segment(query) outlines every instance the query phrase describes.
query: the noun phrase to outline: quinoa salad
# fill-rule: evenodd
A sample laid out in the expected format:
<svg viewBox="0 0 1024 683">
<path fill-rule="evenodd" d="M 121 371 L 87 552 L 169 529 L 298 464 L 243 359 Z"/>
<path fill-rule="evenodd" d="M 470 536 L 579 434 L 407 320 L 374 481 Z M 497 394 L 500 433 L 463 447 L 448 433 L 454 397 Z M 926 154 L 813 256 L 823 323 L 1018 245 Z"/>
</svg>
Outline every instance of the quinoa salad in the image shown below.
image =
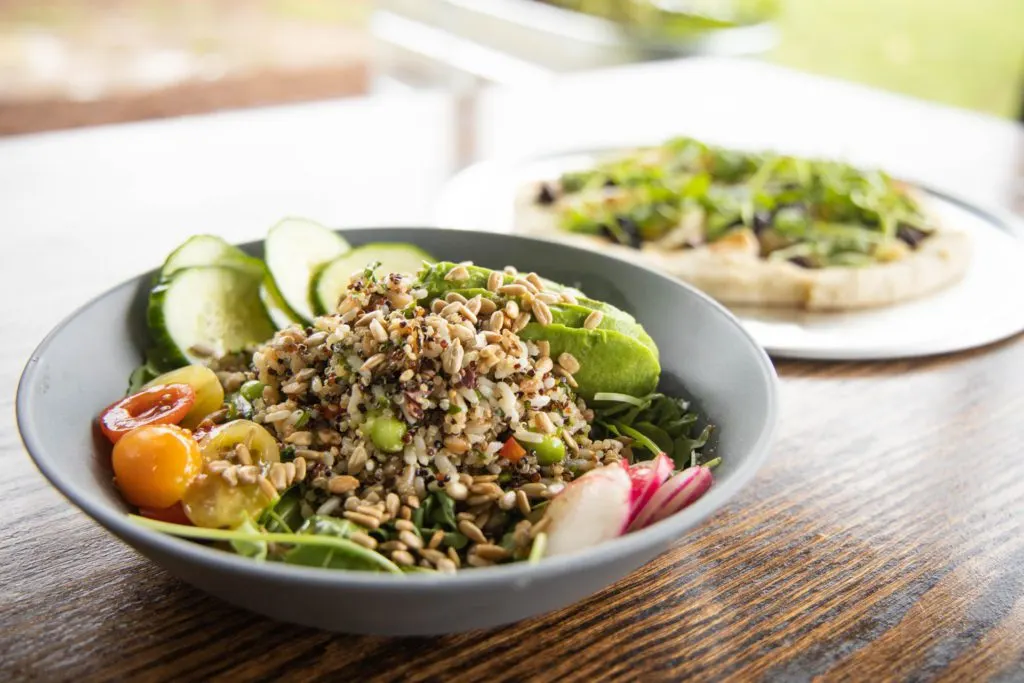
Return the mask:
<svg viewBox="0 0 1024 683">
<path fill-rule="evenodd" d="M 572 553 L 653 524 L 691 504 L 712 485 L 716 460 L 704 453 L 711 429 L 684 400 L 656 393 L 660 372 L 657 346 L 630 314 L 535 273 L 438 260 L 411 245 L 374 244 L 353 248 L 330 240 L 338 235 L 310 223 L 299 227 L 322 239 L 317 254 L 337 248 L 334 257 L 295 272 L 276 272 L 269 235 L 264 263 L 206 235 L 199 246 L 186 243 L 170 257 L 151 294 L 149 320 L 154 343 L 147 362 L 132 377 L 129 393 L 100 414 L 99 426 L 112 443 L 114 481 L 138 523 L 257 560 L 343 570 L 444 573 Z M 203 318 L 187 308 L 205 305 Z"/>
</svg>

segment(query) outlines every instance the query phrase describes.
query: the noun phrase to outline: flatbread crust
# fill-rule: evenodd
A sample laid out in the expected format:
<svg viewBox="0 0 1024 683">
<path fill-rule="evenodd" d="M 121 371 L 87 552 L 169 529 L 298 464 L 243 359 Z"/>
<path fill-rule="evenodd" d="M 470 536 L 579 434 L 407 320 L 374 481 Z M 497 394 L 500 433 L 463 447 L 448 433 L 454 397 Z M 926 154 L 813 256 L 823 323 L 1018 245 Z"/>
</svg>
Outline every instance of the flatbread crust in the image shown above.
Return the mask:
<svg viewBox="0 0 1024 683">
<path fill-rule="evenodd" d="M 853 310 L 885 306 L 917 298 L 949 286 L 962 278 L 971 260 L 971 243 L 967 234 L 942 227 L 899 260 L 862 267 L 834 267 L 807 269 L 788 262 L 768 261 L 760 258 L 756 237 L 748 230 L 738 231 L 709 245 L 688 249 L 664 249 L 648 242 L 640 250 L 612 243 L 600 237 L 571 233 L 558 229 L 555 211 L 535 203 L 539 185 L 523 187 L 516 201 L 515 228 L 518 232 L 554 239 L 622 258 L 669 273 L 693 285 L 719 301 L 732 305 L 775 306 L 825 311 Z"/>
</svg>

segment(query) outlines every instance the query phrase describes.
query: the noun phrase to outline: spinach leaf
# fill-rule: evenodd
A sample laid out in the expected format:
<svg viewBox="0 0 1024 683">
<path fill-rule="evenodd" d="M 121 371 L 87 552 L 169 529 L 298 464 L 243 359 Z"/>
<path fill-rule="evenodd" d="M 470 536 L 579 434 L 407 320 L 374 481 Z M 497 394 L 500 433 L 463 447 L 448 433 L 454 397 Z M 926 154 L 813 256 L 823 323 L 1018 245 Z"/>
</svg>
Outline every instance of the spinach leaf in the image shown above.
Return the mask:
<svg viewBox="0 0 1024 683">
<path fill-rule="evenodd" d="M 394 571 L 395 564 L 380 554 L 347 539 L 351 534 L 362 529 L 350 521 L 327 517 L 315 516 L 308 519 L 297 532 L 297 536 L 305 535 L 328 536 L 337 539 L 339 543 L 329 546 L 298 545 L 282 555 L 281 559 L 285 563 L 326 568 L 377 571 Z"/>
<path fill-rule="evenodd" d="M 652 457 L 657 455 L 661 450 L 658 445 L 645 435 L 632 427 L 621 423 L 613 425 L 624 435 L 631 437 L 637 444 L 646 449 L 652 454 Z M 640 459 L 638 455 L 636 459 Z"/>
<path fill-rule="evenodd" d="M 413 510 L 412 515 L 412 521 L 414 525 L 422 530 L 426 521 L 425 506 L 421 503 L 420 507 Z"/>
<path fill-rule="evenodd" d="M 515 553 L 517 546 L 515 539 L 514 532 L 507 532 L 502 537 L 499 545 L 509 552 L 511 554 Z"/>
<path fill-rule="evenodd" d="M 673 440 L 666 431 L 655 425 L 649 422 L 638 422 L 634 424 L 634 428 L 649 439 L 663 452 L 669 457 L 672 457 L 674 450 Z"/>
<path fill-rule="evenodd" d="M 147 361 L 146 363 L 136 368 L 131 374 L 129 378 L 128 394 L 134 394 L 141 390 L 142 386 L 155 378 L 161 374 L 154 365 Z"/>
<path fill-rule="evenodd" d="M 713 430 L 713 425 L 707 425 L 697 437 L 692 438 L 686 435 L 677 438 L 674 443 L 674 452 L 673 459 L 676 464 L 677 469 L 682 469 L 696 464 L 697 451 L 703 447 L 707 442 Z"/>
<path fill-rule="evenodd" d="M 460 550 L 464 548 L 468 545 L 468 538 L 460 532 L 446 532 L 444 538 L 444 544 L 449 547 L 455 548 L 456 550 Z"/>
<path fill-rule="evenodd" d="M 436 491 L 432 493 L 431 498 L 436 502 L 433 506 L 431 519 L 438 524 L 454 531 L 457 527 L 457 523 L 455 511 L 455 501 L 443 491 Z"/>
<path fill-rule="evenodd" d="M 233 393 L 226 396 L 225 403 L 227 407 L 227 420 L 243 419 L 247 420 L 253 418 L 254 410 L 252 404 L 239 393 Z"/>
<path fill-rule="evenodd" d="M 263 560 L 267 558 L 268 544 L 264 541 L 243 540 L 239 539 L 230 541 L 231 546 L 235 552 L 241 555 L 259 560 Z M 243 523 L 234 530 L 247 534 L 258 534 L 261 532 L 248 516 Z"/>
<path fill-rule="evenodd" d="M 292 488 L 287 491 L 273 504 L 265 509 L 258 522 L 268 531 L 274 533 L 293 533 L 303 522 L 301 514 L 301 496 L 297 488 Z"/>
<path fill-rule="evenodd" d="M 673 439 L 675 439 L 687 433 L 692 425 L 696 423 L 698 417 L 696 413 L 687 413 L 678 418 L 658 423 L 661 428 Z"/>
<path fill-rule="evenodd" d="M 428 495 L 424 500 L 420 501 L 420 507 L 414 510 L 413 519 L 415 525 L 422 530 L 426 526 L 430 526 L 436 523 L 435 513 L 436 501 L 433 495 Z M 417 512 L 421 512 L 421 521 L 417 522 Z"/>
<path fill-rule="evenodd" d="M 675 462 L 678 468 L 685 467 L 693 457 L 693 452 L 702 448 L 711 432 L 708 428 L 704 434 L 694 438 L 689 435 L 698 419 L 697 413 L 689 411 L 689 403 L 683 399 L 654 393 L 642 398 L 609 394 L 595 395 L 599 405 L 594 406 L 596 416 L 595 425 L 600 436 L 606 438 L 627 436 L 635 440 L 634 460 L 643 460 L 663 452 Z M 644 457 L 643 450 L 649 451 L 652 456 Z"/>
</svg>

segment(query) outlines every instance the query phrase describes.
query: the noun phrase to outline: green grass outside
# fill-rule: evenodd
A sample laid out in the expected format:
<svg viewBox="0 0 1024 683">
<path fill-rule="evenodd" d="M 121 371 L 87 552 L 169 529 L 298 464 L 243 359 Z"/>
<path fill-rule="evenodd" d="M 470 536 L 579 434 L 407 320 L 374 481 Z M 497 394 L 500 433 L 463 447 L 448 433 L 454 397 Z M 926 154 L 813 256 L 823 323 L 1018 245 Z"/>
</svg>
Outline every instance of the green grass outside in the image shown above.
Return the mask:
<svg viewBox="0 0 1024 683">
<path fill-rule="evenodd" d="M 781 44 L 768 58 L 795 68 L 847 79 L 922 98 L 1012 118 L 1019 116 L 1024 85 L 1024 0 L 782 0 Z"/>
</svg>

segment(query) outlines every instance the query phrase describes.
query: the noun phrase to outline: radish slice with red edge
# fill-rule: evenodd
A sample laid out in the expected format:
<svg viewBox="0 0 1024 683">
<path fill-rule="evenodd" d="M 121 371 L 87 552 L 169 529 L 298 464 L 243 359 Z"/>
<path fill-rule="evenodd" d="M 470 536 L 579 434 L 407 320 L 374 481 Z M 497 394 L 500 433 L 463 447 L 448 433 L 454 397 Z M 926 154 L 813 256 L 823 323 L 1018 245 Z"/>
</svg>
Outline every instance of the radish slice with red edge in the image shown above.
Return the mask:
<svg viewBox="0 0 1024 683">
<path fill-rule="evenodd" d="M 688 468 L 675 475 L 662 484 L 631 523 L 628 530 L 632 532 L 646 527 L 664 519 L 690 505 L 702 496 L 711 486 L 713 478 L 710 468 L 702 465 Z"/>
<path fill-rule="evenodd" d="M 674 467 L 674 462 L 663 453 L 659 453 L 653 460 L 639 462 L 629 467 L 628 471 L 632 484 L 632 491 L 631 510 L 629 522 L 632 523 L 642 509 L 672 474 Z"/>
<path fill-rule="evenodd" d="M 617 537 L 625 532 L 630 520 L 632 483 L 626 468 L 610 466 L 591 470 L 571 483 L 549 503 L 545 517 L 551 520 L 547 529 L 547 545 L 544 553 L 547 557 L 572 553 Z"/>
</svg>

